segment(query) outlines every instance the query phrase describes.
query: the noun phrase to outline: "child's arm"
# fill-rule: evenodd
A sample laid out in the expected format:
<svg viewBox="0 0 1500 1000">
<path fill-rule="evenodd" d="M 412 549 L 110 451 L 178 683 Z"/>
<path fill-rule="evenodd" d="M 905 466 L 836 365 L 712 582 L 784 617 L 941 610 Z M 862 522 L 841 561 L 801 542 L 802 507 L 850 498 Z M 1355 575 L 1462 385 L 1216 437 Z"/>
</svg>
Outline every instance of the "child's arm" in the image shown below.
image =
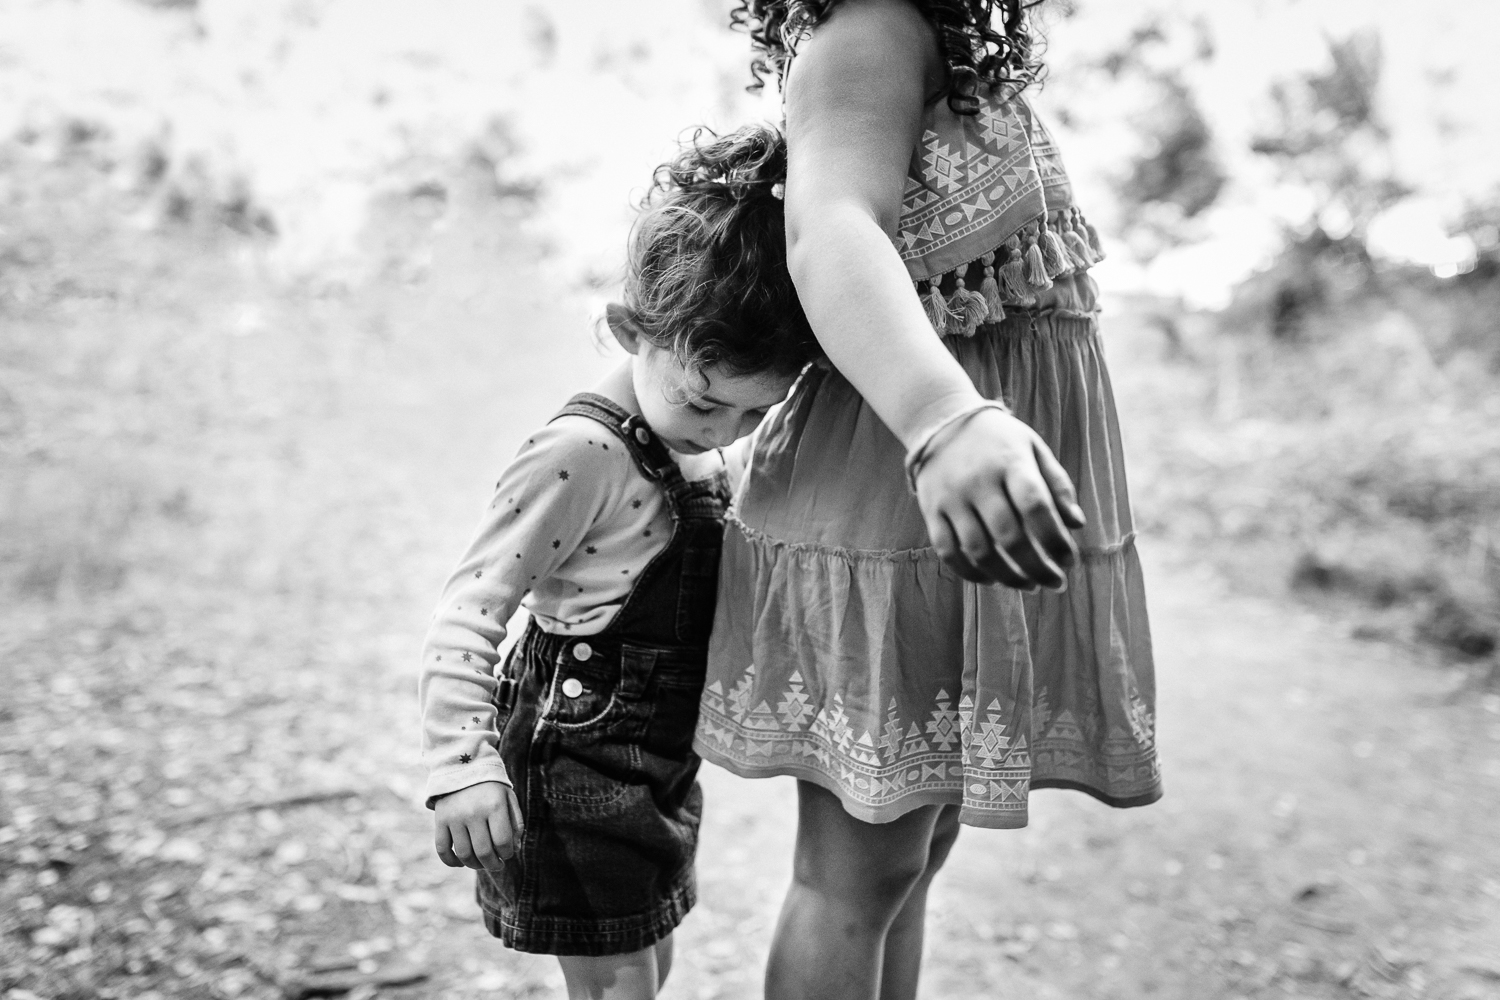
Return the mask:
<svg viewBox="0 0 1500 1000">
<path fill-rule="evenodd" d="M 628 471 L 629 457 L 623 448 L 603 449 L 607 434 L 602 428 L 592 434 L 563 419 L 534 434 L 501 478 L 473 541 L 446 585 L 424 645 L 419 693 L 422 710 L 423 756 L 429 770 L 425 799 L 436 812 L 438 853 L 446 863 L 483 867 L 510 854 L 511 833 L 519 814 L 499 752 L 495 705 L 497 648 L 506 636 L 505 624 L 537 581 L 545 580 L 578 548 L 587 532 L 612 503 L 619 478 L 616 464 Z"/>
<path fill-rule="evenodd" d="M 945 71 L 933 31 L 914 6 L 904 0 L 860 0 L 840 5 L 800 47 L 785 90 L 789 164 L 786 197 L 790 269 L 809 320 L 829 358 L 909 450 L 934 426 L 981 401 L 971 381 L 934 333 L 890 237 L 897 227 L 908 166 L 921 134 L 925 100 L 940 90 Z M 934 546 L 956 571 L 968 579 L 1019 586 L 1059 586 L 1075 552 L 1066 527 L 1084 523 L 1067 476 L 1034 431 L 1010 415 L 987 410 L 947 433 L 918 478 L 919 500 Z"/>
</svg>

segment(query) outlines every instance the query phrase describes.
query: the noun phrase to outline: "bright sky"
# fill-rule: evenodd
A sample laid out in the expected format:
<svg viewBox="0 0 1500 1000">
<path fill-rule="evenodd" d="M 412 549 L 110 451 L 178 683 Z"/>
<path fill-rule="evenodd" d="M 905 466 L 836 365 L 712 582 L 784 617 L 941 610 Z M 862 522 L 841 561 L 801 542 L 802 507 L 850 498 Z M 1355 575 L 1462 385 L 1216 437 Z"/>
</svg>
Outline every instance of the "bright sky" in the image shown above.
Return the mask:
<svg viewBox="0 0 1500 1000">
<path fill-rule="evenodd" d="M 107 122 L 125 148 L 145 137 L 163 137 L 181 164 L 197 158 L 218 181 L 241 175 L 276 215 L 288 266 L 319 266 L 351 247 L 371 193 L 384 185 L 406 183 L 457 155 L 494 120 L 504 122 L 524 151 L 509 171 L 541 178 L 551 195 L 550 235 L 580 267 L 618 260 L 632 190 L 639 191 L 685 127 L 697 123 L 732 124 L 756 114 L 756 104 L 743 96 L 745 39 L 721 26 L 717 5 L 696 0 L 653 0 L 644 19 L 641 5 L 605 0 L 554 0 L 532 3 L 477 0 L 202 0 L 196 12 L 155 10 L 132 0 L 0 0 L 0 136 L 67 117 Z"/>
<path fill-rule="evenodd" d="M 288 269 L 326 268 L 350 249 L 372 193 L 432 172 L 498 119 L 505 122 L 524 152 L 507 170 L 542 178 L 549 196 L 538 225 L 557 249 L 559 274 L 610 273 L 618 264 L 631 199 L 683 129 L 698 121 L 722 126 L 775 112 L 774 102 L 745 96 L 747 41 L 724 28 L 722 0 L 654 0 L 648 5 L 602 0 L 201 0 L 196 12 L 155 10 L 138 0 L 0 0 L 0 136 L 71 117 L 107 123 L 124 148 L 150 135 L 166 141 L 182 170 L 195 158 L 217 184 L 241 177 L 276 215 L 283 235 L 279 256 Z M 1177 23 L 1200 19 L 1216 55 L 1186 68 L 1235 180 L 1207 222 L 1205 244 L 1138 267 L 1116 255 L 1101 276 L 1118 286 L 1178 291 L 1211 305 L 1274 248 L 1279 220 L 1305 212 L 1306 197 L 1274 186 L 1246 140 L 1266 119 L 1265 93 L 1271 81 L 1326 66 L 1326 40 L 1368 25 L 1382 34 L 1387 70 L 1382 98 L 1399 170 L 1422 194 L 1375 229 L 1384 249 L 1436 264 L 1462 251 L 1442 233 L 1443 219 L 1500 183 L 1500 119 L 1491 106 L 1500 89 L 1500 63 L 1489 50 L 1500 36 L 1500 2 L 1459 0 L 1420 7 L 1401 0 L 1076 0 L 1077 14 L 1049 30 L 1053 78 L 1042 101 L 1067 104 L 1078 126 L 1060 137 L 1091 216 L 1109 217 L 1109 183 L 1139 141 L 1129 125 L 1135 93 L 1080 70 L 1153 14 Z M 1170 64 L 1191 62 L 1182 45 L 1157 54 Z"/>
<path fill-rule="evenodd" d="M 1077 0 L 1078 15 L 1049 30 L 1049 60 L 1054 74 L 1042 101 L 1067 104 L 1078 125 L 1060 140 L 1085 197 L 1110 207 L 1107 179 L 1121 171 L 1122 152 L 1137 149 L 1141 138 L 1130 129 L 1135 90 L 1100 86 L 1100 75 L 1074 71 L 1117 46 L 1137 26 L 1155 18 L 1176 27 L 1200 23 L 1215 53 L 1208 61 L 1193 61 L 1193 31 L 1169 32 L 1175 42 L 1155 54 L 1161 66 L 1180 66 L 1216 136 L 1217 151 L 1234 180 L 1206 221 L 1209 239 L 1135 269 L 1118 262 L 1105 276 L 1118 284 L 1180 293 L 1209 305 L 1221 303 L 1228 285 L 1265 260 L 1278 244 L 1281 223 L 1303 221 L 1309 208 L 1306 192 L 1277 187 L 1265 165 L 1250 152 L 1249 139 L 1269 122 L 1267 92 L 1273 82 L 1329 68 L 1327 41 L 1370 29 L 1378 33 L 1385 62 L 1379 101 L 1398 174 L 1420 193 L 1372 227 L 1371 241 L 1377 251 L 1440 266 L 1472 253 L 1472 244 L 1448 239 L 1444 226 L 1474 198 L 1500 199 L 1500 118 L 1493 105 L 1500 92 L 1500 62 L 1492 54 L 1500 33 L 1500 4 L 1490 0 L 1455 0 L 1423 5 L 1400 0 Z"/>
</svg>

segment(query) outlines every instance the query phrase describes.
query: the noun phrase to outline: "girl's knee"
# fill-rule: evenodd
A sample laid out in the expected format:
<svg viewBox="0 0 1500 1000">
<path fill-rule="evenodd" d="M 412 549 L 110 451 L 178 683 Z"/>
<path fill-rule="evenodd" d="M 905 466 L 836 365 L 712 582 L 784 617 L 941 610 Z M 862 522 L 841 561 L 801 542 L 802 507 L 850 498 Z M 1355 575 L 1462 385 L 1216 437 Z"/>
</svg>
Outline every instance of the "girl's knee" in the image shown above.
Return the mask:
<svg viewBox="0 0 1500 1000">
<path fill-rule="evenodd" d="M 673 953 L 673 936 L 669 934 L 657 942 L 654 947 L 657 967 L 657 985 L 659 990 L 664 984 L 672 967 Z"/>
<path fill-rule="evenodd" d="M 570 1000 L 653 1000 L 659 988 L 656 947 L 652 946 L 629 954 L 594 956 L 559 956 Z"/>
<path fill-rule="evenodd" d="M 851 865 L 799 865 L 794 872 L 794 881 L 800 886 L 826 897 L 842 900 L 860 907 L 872 907 L 872 914 L 897 909 L 926 871 L 925 858 L 915 853 L 896 857 L 874 858 L 867 857 Z"/>
<path fill-rule="evenodd" d="M 956 841 L 960 831 L 959 810 L 957 806 L 945 806 L 940 813 L 934 827 L 929 848 L 926 870 L 927 875 L 933 875 L 943 866 Z"/>
<path fill-rule="evenodd" d="M 849 817 L 840 807 L 836 810 L 804 810 L 795 857 L 794 880 L 798 887 L 831 901 L 845 904 L 875 922 L 885 921 L 897 911 L 927 872 L 932 857 L 934 816 L 910 815 L 888 824 L 867 824 Z"/>
</svg>

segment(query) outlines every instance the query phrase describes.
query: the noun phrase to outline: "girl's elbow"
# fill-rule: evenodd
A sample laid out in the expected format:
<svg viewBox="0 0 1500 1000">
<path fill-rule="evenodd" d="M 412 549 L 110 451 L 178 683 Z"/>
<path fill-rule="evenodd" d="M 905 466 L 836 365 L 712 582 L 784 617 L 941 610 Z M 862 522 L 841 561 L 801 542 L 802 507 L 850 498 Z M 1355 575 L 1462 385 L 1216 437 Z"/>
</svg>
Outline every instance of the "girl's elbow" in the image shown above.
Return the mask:
<svg viewBox="0 0 1500 1000">
<path fill-rule="evenodd" d="M 895 229 L 895 218 L 886 219 L 875 207 L 863 204 L 836 203 L 824 205 L 814 212 L 789 212 L 787 222 L 787 265 L 793 283 L 799 287 L 816 272 L 819 266 L 852 245 L 864 245 L 869 237 L 884 235 L 887 240 Z"/>
<path fill-rule="evenodd" d="M 789 232 L 787 242 L 787 269 L 793 284 L 800 290 L 806 287 L 816 255 L 812 249 L 812 241 Z"/>
</svg>

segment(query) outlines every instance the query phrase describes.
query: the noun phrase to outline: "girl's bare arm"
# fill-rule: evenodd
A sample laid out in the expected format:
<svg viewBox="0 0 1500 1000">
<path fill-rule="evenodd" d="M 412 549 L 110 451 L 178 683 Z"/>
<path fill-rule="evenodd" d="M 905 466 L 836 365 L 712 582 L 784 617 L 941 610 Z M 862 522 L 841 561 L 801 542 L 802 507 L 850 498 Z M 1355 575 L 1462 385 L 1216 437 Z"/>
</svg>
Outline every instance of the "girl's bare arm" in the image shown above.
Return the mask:
<svg viewBox="0 0 1500 1000">
<path fill-rule="evenodd" d="M 909 161 L 920 137 L 926 99 L 941 90 L 945 70 L 932 29 L 906 0 L 847 0 L 800 45 L 785 91 L 789 170 L 786 193 L 790 269 L 809 319 L 828 357 L 908 449 L 935 424 L 981 400 L 971 381 L 934 333 L 893 243 Z M 919 500 L 934 546 L 956 571 L 969 579 L 1021 587 L 1060 585 L 1075 552 L 1066 527 L 1083 523 L 1066 475 L 1031 429 L 1009 415 L 987 410 L 948 435 L 919 477 Z"/>
</svg>

